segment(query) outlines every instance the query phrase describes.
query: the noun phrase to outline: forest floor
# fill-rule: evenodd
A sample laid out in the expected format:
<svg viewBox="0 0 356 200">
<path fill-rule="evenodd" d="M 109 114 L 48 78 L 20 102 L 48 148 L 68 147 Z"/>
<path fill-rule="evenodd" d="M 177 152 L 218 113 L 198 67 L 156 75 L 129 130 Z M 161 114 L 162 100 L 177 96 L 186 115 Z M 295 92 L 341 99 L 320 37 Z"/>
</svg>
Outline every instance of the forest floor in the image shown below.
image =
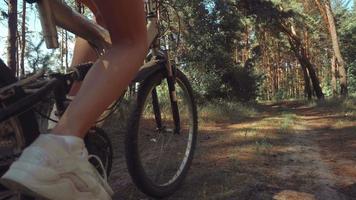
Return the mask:
<svg viewBox="0 0 356 200">
<path fill-rule="evenodd" d="M 205 118 L 200 121 L 198 142 L 194 160 L 183 187 L 167 200 L 181 200 L 212 199 L 267 200 L 271 199 L 280 200 L 327 200 L 356 199 L 356 108 L 349 106 L 355 110 L 341 109 L 328 105 L 315 105 L 296 102 L 280 102 L 259 105 L 254 116 L 245 118 L 227 119 L 216 117 L 212 120 Z M 115 152 L 122 152 L 115 155 L 114 169 L 111 178 L 111 184 L 116 192 L 114 199 L 118 200 L 127 199 L 150 199 L 135 189 L 124 166 L 119 163 L 124 163 L 121 145 L 114 144 L 117 148 Z"/>
</svg>

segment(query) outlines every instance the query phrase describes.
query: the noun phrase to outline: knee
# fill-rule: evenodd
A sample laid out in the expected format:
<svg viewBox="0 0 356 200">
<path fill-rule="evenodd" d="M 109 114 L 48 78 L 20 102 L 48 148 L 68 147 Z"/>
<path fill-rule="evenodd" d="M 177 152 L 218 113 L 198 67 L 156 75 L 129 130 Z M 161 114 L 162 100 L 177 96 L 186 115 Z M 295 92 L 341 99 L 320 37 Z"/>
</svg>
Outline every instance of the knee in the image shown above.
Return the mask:
<svg viewBox="0 0 356 200">
<path fill-rule="evenodd" d="M 128 51 L 135 55 L 139 58 L 143 60 L 144 59 L 146 55 L 148 50 L 147 37 L 145 34 L 137 34 L 137 35 L 130 37 L 122 37 L 116 38 L 112 36 L 112 48 L 114 49 Z"/>
</svg>

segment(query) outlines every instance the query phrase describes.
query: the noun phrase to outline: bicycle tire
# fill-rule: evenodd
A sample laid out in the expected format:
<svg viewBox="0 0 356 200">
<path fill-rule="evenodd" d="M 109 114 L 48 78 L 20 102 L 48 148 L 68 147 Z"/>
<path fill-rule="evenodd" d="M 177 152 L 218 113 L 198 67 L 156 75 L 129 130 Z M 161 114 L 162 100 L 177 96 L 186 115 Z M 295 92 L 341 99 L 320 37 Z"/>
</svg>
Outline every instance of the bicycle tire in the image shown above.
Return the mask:
<svg viewBox="0 0 356 200">
<path fill-rule="evenodd" d="M 16 137 L 22 139 L 22 141 L 19 141 L 19 148 L 23 149 L 29 145 L 38 137 L 39 133 L 38 126 L 34 113 L 30 110 L 23 113 L 10 119 L 13 126 L 16 126 L 19 136 Z M 0 88 L 13 83 L 17 81 L 10 69 L 6 66 L 0 58 Z M 5 102 L 0 102 L 0 108 L 3 107 L 24 97 L 25 93 L 20 89 L 19 92 L 15 95 L 10 98 Z M 0 166 L 0 176 L 2 176 L 8 169 L 11 163 Z M 14 193 L 16 199 L 20 199 L 25 200 L 32 199 L 32 198 L 21 196 Z M 0 192 L 8 190 L 0 185 Z"/>
<path fill-rule="evenodd" d="M 97 128 L 91 129 L 84 139 L 89 155 L 95 155 L 99 157 L 105 169 L 107 177 L 109 177 L 112 169 L 113 159 L 113 148 L 111 140 L 107 133 L 102 129 L 95 127 Z M 103 173 L 100 164 L 99 166 L 96 160 L 92 160 L 89 159 L 89 160 L 93 166 L 97 169 L 100 174 L 103 175 Z"/>
<path fill-rule="evenodd" d="M 148 97 L 152 90 L 162 83 L 166 77 L 165 72 L 158 72 L 148 78 L 141 84 L 137 94 L 136 105 L 129 119 L 128 125 L 128 129 L 125 140 L 125 153 L 128 170 L 135 185 L 145 194 L 157 198 L 162 198 L 170 195 L 176 191 L 181 185 L 186 176 L 192 162 L 196 145 L 196 141 L 198 125 L 196 106 L 193 95 L 193 91 L 188 80 L 184 74 L 177 69 L 176 72 L 176 85 L 184 88 L 184 92 L 187 96 L 191 113 L 188 114 L 191 116 L 192 125 L 189 129 L 189 136 L 187 147 L 184 157 L 172 180 L 170 180 L 165 184 L 156 184 L 147 174 L 146 170 L 143 165 L 140 157 L 139 148 L 139 129 L 142 116 L 143 110 L 147 102 Z M 168 88 L 167 91 L 169 93 Z"/>
</svg>

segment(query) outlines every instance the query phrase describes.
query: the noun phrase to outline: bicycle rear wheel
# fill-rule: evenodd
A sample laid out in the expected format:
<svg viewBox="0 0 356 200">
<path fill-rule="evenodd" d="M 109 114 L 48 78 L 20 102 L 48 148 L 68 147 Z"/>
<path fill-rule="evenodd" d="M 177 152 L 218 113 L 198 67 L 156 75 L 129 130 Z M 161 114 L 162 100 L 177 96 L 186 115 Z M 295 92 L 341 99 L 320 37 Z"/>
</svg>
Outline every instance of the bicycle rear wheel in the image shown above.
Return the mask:
<svg viewBox="0 0 356 200">
<path fill-rule="evenodd" d="M 176 75 L 176 89 L 180 119 L 180 124 L 181 128 L 180 133 L 174 133 L 174 125 L 168 87 L 166 76 L 162 73 L 157 73 L 146 80 L 140 87 L 137 96 L 137 105 L 130 118 L 125 144 L 126 146 L 126 159 L 129 172 L 135 184 L 141 191 L 150 196 L 160 198 L 170 195 L 179 188 L 186 175 L 191 164 L 196 144 L 197 128 L 197 116 L 196 107 L 193 96 L 192 89 L 187 79 L 181 71 L 177 70 Z"/>
<path fill-rule="evenodd" d="M 0 176 L 2 176 L 6 171 L 12 163 L 20 154 L 25 147 L 32 143 L 39 133 L 38 128 L 37 122 L 34 113 L 31 111 L 27 111 L 17 116 L 15 116 L 5 121 L 0 123 Z M 17 80 L 13 75 L 8 67 L 7 67 L 0 58 L 0 88 L 13 83 L 17 81 Z M 9 191 L 0 184 L 0 199 L 12 199 L 16 200 L 21 199 L 29 199 L 31 198 L 26 198 L 16 192 Z M 5 107 L 14 102 L 24 97 L 25 95 L 23 91 L 19 90 L 16 95 L 11 97 L 5 101 L 0 101 L 0 109 Z"/>
</svg>

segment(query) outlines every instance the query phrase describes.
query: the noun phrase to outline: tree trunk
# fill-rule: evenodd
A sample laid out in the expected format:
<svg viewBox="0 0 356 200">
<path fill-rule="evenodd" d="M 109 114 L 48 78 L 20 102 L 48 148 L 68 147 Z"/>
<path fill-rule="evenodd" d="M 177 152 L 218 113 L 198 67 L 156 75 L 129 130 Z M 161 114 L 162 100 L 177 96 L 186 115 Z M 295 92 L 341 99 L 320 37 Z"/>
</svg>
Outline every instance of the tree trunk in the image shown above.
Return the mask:
<svg viewBox="0 0 356 200">
<path fill-rule="evenodd" d="M 310 78 L 306 65 L 302 62 L 300 61 L 302 60 L 300 55 L 299 54 L 297 48 L 296 50 L 293 44 L 291 44 L 291 45 L 299 63 L 300 63 L 303 74 L 304 82 L 304 96 L 308 98 L 310 101 L 312 98 L 312 91 L 310 83 Z"/>
<path fill-rule="evenodd" d="M 16 47 L 17 47 L 16 52 L 16 67 L 15 74 L 16 72 L 16 77 L 19 77 L 19 70 L 20 72 L 19 67 L 20 67 L 19 62 L 19 51 L 21 47 L 21 40 L 19 31 L 17 29 L 16 36 L 17 39 L 16 44 L 17 44 Z"/>
<path fill-rule="evenodd" d="M 20 77 L 23 77 L 25 75 L 24 60 L 26 44 L 26 5 L 27 5 L 25 0 L 23 0 L 22 19 L 22 23 L 21 30 L 22 28 L 21 39 L 22 39 L 21 42 L 22 42 L 21 47 L 21 53 L 20 57 L 21 61 L 20 72 Z"/>
<path fill-rule="evenodd" d="M 68 46 L 68 33 L 69 32 L 65 31 L 65 72 L 66 74 L 69 67 L 69 60 L 68 55 L 69 57 L 68 53 L 69 55 Z"/>
<path fill-rule="evenodd" d="M 304 65 L 301 65 L 302 70 L 304 79 L 304 93 L 305 97 L 307 97 L 310 101 L 312 98 L 312 93 L 310 83 L 310 78 L 306 68 Z"/>
<path fill-rule="evenodd" d="M 337 88 L 336 74 L 337 70 L 337 63 L 336 58 L 334 55 L 331 62 L 331 80 L 332 92 L 334 97 L 338 95 Z"/>
<path fill-rule="evenodd" d="M 319 80 L 317 76 L 315 71 L 315 67 L 313 65 L 305 55 L 303 55 L 299 58 L 302 65 L 306 65 L 304 66 L 308 69 L 309 75 L 313 85 L 314 91 L 318 99 L 324 99 L 324 95 L 320 86 Z"/>
<path fill-rule="evenodd" d="M 324 95 L 320 86 L 319 80 L 317 76 L 315 71 L 314 66 L 309 60 L 306 53 L 306 51 L 298 42 L 297 44 L 293 43 L 293 39 L 289 38 L 289 42 L 293 51 L 295 54 L 302 68 L 304 76 L 305 86 L 306 87 L 311 84 L 309 82 L 309 78 L 307 81 L 307 75 L 308 74 L 310 78 L 313 85 L 314 91 L 318 99 L 324 99 Z M 309 86 L 309 88 L 306 88 L 305 91 L 307 94 L 309 99 L 311 96 L 311 91 L 308 91 L 312 88 Z M 305 73 L 306 69 L 307 69 L 307 74 Z"/>
<path fill-rule="evenodd" d="M 280 24 L 279 28 L 286 34 L 291 47 L 301 66 L 303 66 L 308 70 L 309 76 L 311 80 L 313 85 L 314 91 L 318 99 L 324 99 L 324 95 L 320 86 L 319 80 L 316 74 L 314 65 L 311 62 L 308 56 L 308 52 L 304 47 L 301 39 L 297 36 L 296 31 L 293 25 L 290 28 L 290 29 L 286 27 L 282 24 Z"/>
<path fill-rule="evenodd" d="M 17 15 L 17 0 L 9 0 L 8 3 L 8 17 L 9 15 L 8 22 L 8 47 L 7 51 L 8 57 L 8 65 L 12 71 L 15 76 L 16 72 L 16 65 L 17 45 L 17 20 L 18 22 Z"/>
<path fill-rule="evenodd" d="M 243 35 L 244 47 L 242 51 L 242 59 L 241 57 L 242 63 L 246 63 L 247 59 L 248 61 L 249 53 L 249 36 L 250 38 L 249 33 L 250 35 L 249 31 L 249 27 L 246 23 L 244 33 Z"/>
<path fill-rule="evenodd" d="M 324 4 L 327 17 L 331 39 L 332 41 L 333 51 L 337 61 L 339 71 L 340 83 L 340 94 L 343 96 L 347 96 L 348 91 L 347 87 L 347 76 L 345 68 L 345 63 L 341 54 L 340 48 L 339 45 L 338 37 L 335 24 L 334 17 L 330 7 L 330 2 L 328 1 L 325 5 Z"/>
<path fill-rule="evenodd" d="M 64 66 L 64 55 L 65 57 L 64 51 L 64 47 L 65 49 L 64 44 L 64 31 L 62 28 L 60 33 L 61 35 L 60 53 L 61 68 L 65 67 Z"/>
</svg>

